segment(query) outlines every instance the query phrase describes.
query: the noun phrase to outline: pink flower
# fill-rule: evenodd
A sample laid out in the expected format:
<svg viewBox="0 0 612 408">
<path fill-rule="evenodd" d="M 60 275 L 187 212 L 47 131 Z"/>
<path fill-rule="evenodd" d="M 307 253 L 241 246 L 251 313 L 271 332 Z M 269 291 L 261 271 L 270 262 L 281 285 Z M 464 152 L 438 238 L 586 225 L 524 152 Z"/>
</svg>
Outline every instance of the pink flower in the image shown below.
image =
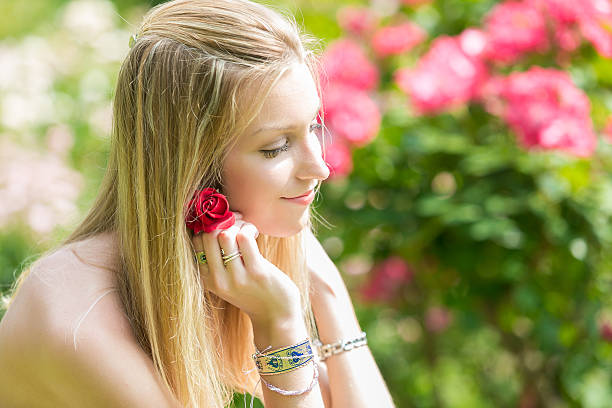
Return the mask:
<svg viewBox="0 0 612 408">
<path fill-rule="evenodd" d="M 47 130 L 46 137 L 46 146 L 49 151 L 58 155 L 64 159 L 74 144 L 74 135 L 72 129 L 66 125 L 61 124 L 59 125 L 54 125 Z"/>
<path fill-rule="evenodd" d="M 346 32 L 361 36 L 371 31 L 376 27 L 378 19 L 369 8 L 356 6 L 347 6 L 340 9 L 337 14 L 337 19 L 340 26 Z"/>
<path fill-rule="evenodd" d="M 580 46 L 581 42 L 581 38 L 579 30 L 575 27 L 571 25 L 565 24 L 558 24 L 555 30 L 554 35 L 555 40 L 561 49 L 567 52 L 573 52 Z"/>
<path fill-rule="evenodd" d="M 545 69 L 533 66 L 529 71 L 514 73 L 505 78 L 498 77 L 490 81 L 484 89 L 483 94 L 487 109 L 492 113 L 503 117 L 517 134 L 522 144 L 529 148 L 536 148 L 561 150 L 579 157 L 590 156 L 596 147 L 596 139 L 590 117 L 590 103 L 586 94 L 572 83 L 567 73 L 553 69 Z"/>
<path fill-rule="evenodd" d="M 605 127 L 603 131 L 604 135 L 609 143 L 612 143 L 612 115 L 608 117 Z"/>
<path fill-rule="evenodd" d="M 458 38 L 461 50 L 469 57 L 478 58 L 483 57 L 487 47 L 488 43 L 488 39 L 487 34 L 483 31 L 478 29 L 472 28 L 468 28 L 461 33 Z"/>
<path fill-rule="evenodd" d="M 374 35 L 372 39 L 372 47 L 377 54 L 382 57 L 401 54 L 409 51 L 415 46 L 423 41 L 426 36 L 425 31 L 415 24 L 409 22 L 398 25 L 380 28 Z"/>
<path fill-rule="evenodd" d="M 431 0 L 401 0 L 402 3 L 409 6 L 418 6 L 423 4 L 430 3 L 433 1 Z"/>
<path fill-rule="evenodd" d="M 587 157 L 593 154 L 596 147 L 596 137 L 594 136 L 591 121 L 569 115 L 561 115 L 542 128 L 540 135 L 540 147 L 547 149 L 557 149 L 566 151 L 578 157 Z"/>
<path fill-rule="evenodd" d="M 378 70 L 376 66 L 368 60 L 367 56 L 359 45 L 352 41 L 347 39 L 342 39 L 330 44 L 324 53 L 321 58 L 321 67 L 322 83 L 324 87 L 329 83 L 340 83 L 354 87 L 361 90 L 368 91 L 374 89 L 378 83 Z"/>
<path fill-rule="evenodd" d="M 612 12 L 610 9 L 610 5 L 607 0 L 599 0 L 598 3 L 601 3 L 602 7 L 598 8 L 593 7 L 593 12 L 582 17 L 579 23 L 580 29 L 584 37 L 591 42 L 599 54 L 607 58 L 612 58 Z"/>
<path fill-rule="evenodd" d="M 323 89 L 323 105 L 326 124 L 334 136 L 340 137 L 357 146 L 362 146 L 370 142 L 377 134 L 379 130 L 381 121 L 381 115 L 377 105 L 366 93 L 358 89 L 340 84 L 331 84 Z"/>
<path fill-rule="evenodd" d="M 333 143 L 325 145 L 325 161 L 330 171 L 329 179 L 340 178 L 345 177 L 352 172 L 353 166 L 351 152 L 345 143 L 337 139 L 331 142 Z"/>
<path fill-rule="evenodd" d="M 546 11 L 549 16 L 556 22 L 564 24 L 569 24 L 576 23 L 579 19 L 580 14 L 584 11 L 584 3 L 591 0 L 525 0 L 525 3 L 529 3 L 531 5 Z"/>
<path fill-rule="evenodd" d="M 361 288 L 361 294 L 366 300 L 375 301 L 381 301 L 390 300 L 396 295 L 399 288 L 403 285 L 407 284 L 412 280 L 414 273 L 404 259 L 398 256 L 392 256 L 375 266 L 372 271 L 370 280 Z"/>
<path fill-rule="evenodd" d="M 453 319 L 451 312 L 447 309 L 439 306 L 435 306 L 430 308 L 426 311 L 425 320 L 425 325 L 428 330 L 435 333 L 438 333 L 445 330 L 449 326 Z"/>
<path fill-rule="evenodd" d="M 590 42 L 601 55 L 608 58 L 612 57 L 612 6 L 609 0 L 527 0 L 532 4 L 536 5 L 547 12 L 553 23 L 556 38 L 562 48 L 569 51 L 573 51 L 579 43 L 577 36 L 577 29 Z"/>
<path fill-rule="evenodd" d="M 612 324 L 609 322 L 605 322 L 600 325 L 600 330 L 599 328 L 601 338 L 607 342 L 611 342 L 612 344 Z"/>
<path fill-rule="evenodd" d="M 416 111 L 421 114 L 434 114 L 465 103 L 477 96 L 480 87 L 487 77 L 487 69 L 484 63 L 479 57 L 478 47 L 483 46 L 477 31 L 471 31 L 456 37 L 449 37 L 443 36 L 436 39 L 427 53 L 418 63 L 415 69 L 404 68 L 396 71 L 394 78 L 400 89 L 409 95 Z M 467 37 L 468 33 L 473 38 Z"/>
<path fill-rule="evenodd" d="M 74 223 L 79 212 L 76 204 L 83 187 L 83 178 L 81 174 L 70 167 L 58 153 L 42 154 L 34 149 L 25 147 L 12 142 L 10 137 L 0 138 L 0 228 L 12 225 L 19 225 L 24 228 L 30 228 L 38 238 L 48 238 L 57 226 L 66 226 Z"/>
<path fill-rule="evenodd" d="M 539 9 L 528 3 L 510 2 L 505 2 L 494 7 L 486 17 L 485 30 L 488 36 L 488 59 L 495 61 L 505 63 L 513 62 L 526 53 L 533 52 L 542 52 L 548 50 L 549 46 L 547 34 L 546 18 Z"/>
</svg>

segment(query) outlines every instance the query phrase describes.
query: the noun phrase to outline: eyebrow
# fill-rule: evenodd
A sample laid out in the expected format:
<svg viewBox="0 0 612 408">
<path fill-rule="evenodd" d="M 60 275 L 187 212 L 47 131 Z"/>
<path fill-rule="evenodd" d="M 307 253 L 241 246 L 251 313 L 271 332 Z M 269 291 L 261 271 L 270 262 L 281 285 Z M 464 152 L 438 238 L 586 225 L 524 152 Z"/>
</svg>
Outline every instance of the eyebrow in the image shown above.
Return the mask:
<svg viewBox="0 0 612 408">
<path fill-rule="evenodd" d="M 261 132 L 276 131 L 285 131 L 294 129 L 298 127 L 300 125 L 286 126 L 282 126 L 270 125 L 268 126 L 263 126 L 261 127 L 252 134 L 253 136 Z M 322 106 L 320 102 L 314 116 L 316 117 L 319 112 L 320 111 Z"/>
</svg>

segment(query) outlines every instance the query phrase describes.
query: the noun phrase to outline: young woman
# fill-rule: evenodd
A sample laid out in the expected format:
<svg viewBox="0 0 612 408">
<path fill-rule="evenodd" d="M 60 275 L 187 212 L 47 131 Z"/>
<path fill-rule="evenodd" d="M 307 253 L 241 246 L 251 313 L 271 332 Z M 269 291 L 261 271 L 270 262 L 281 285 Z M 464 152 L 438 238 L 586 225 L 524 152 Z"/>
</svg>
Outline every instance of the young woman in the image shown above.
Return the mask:
<svg viewBox="0 0 612 408">
<path fill-rule="evenodd" d="M 0 328 L 0 372 L 6 373 L 0 395 L 7 405 L 24 406 L 22 390 L 28 388 L 30 406 L 89 406 L 93 403 L 151 407 L 222 407 L 230 403 L 233 392 L 250 392 L 262 399 L 266 407 L 389 407 L 394 405 L 361 331 L 342 277 L 312 232 L 310 203 L 329 172 L 322 154 L 319 77 L 312 39 L 301 33 L 294 21 L 264 6 L 244 0 L 176 0 L 156 6 L 147 13 L 120 71 L 113 106 L 113 129 L 108 167 L 97 198 L 84 220 L 61 246 L 35 262 L 20 276 Z M 191 228 L 190 217 L 197 206 L 224 210 L 213 214 L 206 232 Z M 317 353 L 316 339 L 335 353 Z"/>
</svg>

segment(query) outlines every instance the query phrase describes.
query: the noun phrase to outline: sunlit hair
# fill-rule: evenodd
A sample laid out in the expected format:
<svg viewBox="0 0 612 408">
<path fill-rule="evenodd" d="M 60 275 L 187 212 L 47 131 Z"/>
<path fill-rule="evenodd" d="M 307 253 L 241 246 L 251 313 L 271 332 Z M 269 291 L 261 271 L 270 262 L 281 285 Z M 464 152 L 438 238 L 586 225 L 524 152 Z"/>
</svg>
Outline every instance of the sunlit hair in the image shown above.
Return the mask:
<svg viewBox="0 0 612 408">
<path fill-rule="evenodd" d="M 176 0 L 153 7 L 144 17 L 136 41 L 121 66 L 113 102 L 113 124 L 108 166 L 96 199 L 85 218 L 61 245 L 70 244 L 106 231 L 117 231 L 122 267 L 117 273 L 119 293 L 140 346 L 150 355 L 161 377 L 184 407 L 219 407 L 229 404 L 234 391 L 252 392 L 258 379 L 256 370 L 247 375 L 242 372 L 255 367 L 250 356 L 254 351 L 252 331 L 246 314 L 205 290 L 200 280 L 190 236 L 185 227 L 186 204 L 197 189 L 212 186 L 223 191 L 222 168 L 226 155 L 242 132 L 255 117 L 272 88 L 293 62 L 307 63 L 320 94 L 314 39 L 303 33 L 293 18 L 265 6 L 245 0 Z M 304 318 L 312 337 L 316 334 L 310 306 L 308 278 L 304 253 L 304 231 L 293 236 L 281 238 L 262 234 L 256 239 L 261 253 L 294 280 L 301 292 Z M 26 275 L 24 270 L 14 287 L 13 299 Z M 249 93 L 248 103 L 242 103 L 246 89 Z M 261 398 L 261 385 L 254 393 Z"/>
</svg>

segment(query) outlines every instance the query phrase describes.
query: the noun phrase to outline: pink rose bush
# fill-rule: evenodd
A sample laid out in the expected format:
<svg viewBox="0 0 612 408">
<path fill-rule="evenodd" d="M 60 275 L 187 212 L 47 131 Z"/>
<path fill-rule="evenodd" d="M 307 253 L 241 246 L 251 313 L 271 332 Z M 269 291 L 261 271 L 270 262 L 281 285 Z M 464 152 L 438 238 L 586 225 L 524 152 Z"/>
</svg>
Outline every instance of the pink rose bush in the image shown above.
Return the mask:
<svg viewBox="0 0 612 408">
<path fill-rule="evenodd" d="M 364 91 L 369 91 L 373 90 L 378 86 L 379 74 L 378 69 L 368 58 L 362 47 L 357 43 L 351 40 L 346 39 L 342 39 L 329 44 L 321 58 L 322 73 L 321 74 L 321 80 L 323 87 L 330 83 L 340 83 Z"/>
<path fill-rule="evenodd" d="M 572 51 L 576 49 L 580 43 L 579 33 L 594 46 L 598 53 L 607 58 L 612 57 L 612 5 L 609 0 L 529 0 L 528 2 L 536 5 L 547 13 L 551 21 L 557 41 L 562 49 Z"/>
<path fill-rule="evenodd" d="M 414 272 L 404 260 L 398 256 L 392 256 L 375 266 L 371 272 L 370 279 L 361 289 L 361 293 L 365 300 L 378 301 L 391 300 L 397 293 L 401 286 L 410 283 L 413 277 Z"/>
<path fill-rule="evenodd" d="M 349 289 L 356 289 L 365 309 L 363 327 L 379 329 L 386 348 L 408 353 L 408 361 L 417 361 L 402 378 L 429 378 L 449 361 L 457 367 L 478 367 L 474 372 L 488 372 L 470 383 L 472 405 L 544 406 L 553 399 L 581 407 L 586 401 L 572 391 L 582 386 L 579 375 L 572 384 L 555 380 L 573 376 L 576 361 L 590 361 L 588 369 L 601 370 L 612 347 L 612 321 L 609 315 L 592 327 L 593 312 L 608 307 L 604 292 L 594 291 L 610 251 L 612 171 L 612 107 L 607 89 L 612 82 L 607 55 L 612 54 L 611 0 L 499 0 L 487 2 L 383 0 L 338 16 L 345 37 L 332 43 L 322 59 L 327 76 L 322 75 L 325 121 L 333 138 L 325 150 L 333 178 L 351 174 L 351 178 L 329 186 L 330 210 L 348 229 L 329 240 L 329 247 L 340 260 Z M 400 405 L 451 405 L 457 400 L 438 397 L 456 385 L 456 376 L 452 380 L 436 379 L 424 395 L 407 393 Z M 510 376 L 515 387 L 497 389 L 498 384 L 507 384 Z M 418 389 L 416 380 L 405 389 Z M 358 254 L 364 261 L 352 262 Z"/>
<path fill-rule="evenodd" d="M 409 6 L 417 6 L 425 4 L 430 3 L 433 1 L 431 0 L 401 0 L 402 3 Z"/>
<path fill-rule="evenodd" d="M 453 318 L 451 312 L 447 309 L 443 307 L 438 306 L 434 306 L 427 309 L 425 316 L 425 325 L 428 330 L 434 333 L 439 333 L 445 330 L 452 322 Z"/>
<path fill-rule="evenodd" d="M 567 74 L 559 70 L 534 67 L 523 73 L 517 72 L 506 76 L 491 74 L 497 64 L 508 65 L 528 54 L 549 52 L 551 48 L 550 24 L 557 29 L 552 37 L 564 52 L 576 50 L 580 42 L 577 32 L 578 27 L 586 38 L 599 38 L 596 48 L 606 56 L 606 42 L 611 38 L 610 33 L 597 31 L 601 27 L 606 27 L 607 16 L 612 13 L 609 0 L 582 0 L 582 10 L 576 10 L 576 4 L 557 0 L 528 0 L 499 2 L 485 17 L 483 29 L 471 28 L 454 37 L 440 36 L 431 43 L 430 47 L 413 68 L 399 68 L 394 74 L 395 83 L 409 98 L 416 114 L 421 115 L 438 114 L 467 104 L 484 102 L 488 111 L 503 118 L 515 133 L 522 145 L 528 148 L 561 151 L 579 157 L 587 157 L 593 154 L 597 142 L 590 116 L 590 103 L 586 94 L 574 85 Z M 589 37 L 586 32 L 595 33 Z"/>
<path fill-rule="evenodd" d="M 394 78 L 400 89 L 410 96 L 414 108 L 418 114 L 434 114 L 463 104 L 471 100 L 478 95 L 480 87 L 488 77 L 488 70 L 480 56 L 481 49 L 474 45 L 467 36 L 473 36 L 475 32 L 467 32 L 466 36 L 452 37 L 442 36 L 435 39 L 429 50 L 421 59 L 415 68 L 403 68 L 395 72 Z"/>
<path fill-rule="evenodd" d="M 585 13 L 581 14 L 579 25 L 581 31 L 585 38 L 592 43 L 596 50 L 603 56 L 612 59 L 612 6 L 608 0 L 590 0 L 585 2 Z"/>
<path fill-rule="evenodd" d="M 337 14 L 338 25 L 346 32 L 358 36 L 363 36 L 375 29 L 378 22 L 377 16 L 367 7 L 348 6 L 340 9 Z"/>
<path fill-rule="evenodd" d="M 409 51 L 424 40 L 426 36 L 425 31 L 415 24 L 409 22 L 398 25 L 383 27 L 376 32 L 372 39 L 372 47 L 378 56 L 383 57 L 391 55 L 398 55 Z"/>
<path fill-rule="evenodd" d="M 351 151 L 347 144 L 337 137 L 332 143 L 325 146 L 325 160 L 330 172 L 330 178 L 339 177 L 352 173 L 353 165 L 351 155 Z"/>
<path fill-rule="evenodd" d="M 326 124 L 333 132 L 333 134 L 356 146 L 362 146 L 370 142 L 378 132 L 381 120 L 380 113 L 377 106 L 367 93 L 356 88 L 339 83 L 335 83 L 326 87 L 324 97 L 324 113 L 326 120 Z"/>
<path fill-rule="evenodd" d="M 602 339 L 607 342 L 612 343 L 612 325 L 610 322 L 606 321 L 601 324 L 599 328 L 599 332 Z"/>
<path fill-rule="evenodd" d="M 496 69 L 516 62 L 528 55 L 551 52 L 553 44 L 565 53 L 577 50 L 584 37 L 603 55 L 612 55 L 612 7 L 609 0 L 523 0 L 500 2 L 485 15 L 482 28 L 472 27 L 455 36 L 439 36 L 432 41 L 429 48 L 413 67 L 400 67 L 392 74 L 392 80 L 409 98 L 414 113 L 418 115 L 434 115 L 459 108 L 469 103 L 484 103 L 488 111 L 503 118 L 515 133 L 522 146 L 531 149 L 557 150 L 579 157 L 589 157 L 595 149 L 596 138 L 590 118 L 590 104 L 586 95 L 573 84 L 567 75 L 560 71 L 535 67 L 524 73 L 512 73 L 506 77 L 495 73 Z M 424 30 L 410 21 L 379 26 L 380 20 L 370 8 L 350 6 L 339 11 L 337 20 L 346 33 L 357 36 L 354 40 L 340 39 L 329 45 L 321 60 L 325 120 L 332 137 L 342 139 L 340 146 L 348 148 L 361 147 L 371 143 L 379 132 L 382 114 L 372 95 L 379 85 L 379 69 L 368 55 L 368 49 L 379 58 L 403 55 L 412 52 L 415 46 L 424 42 L 427 36 Z M 352 166 L 344 165 L 332 174 L 344 177 Z M 408 6 L 425 3 L 421 1 L 404 1 Z"/>
<path fill-rule="evenodd" d="M 604 127 L 603 132 L 605 139 L 609 142 L 607 143 L 612 143 L 612 116 L 609 116 Z"/>
<path fill-rule="evenodd" d="M 360 45 L 350 40 L 340 40 L 330 45 L 322 57 L 321 62 L 321 74 L 323 110 L 326 126 L 329 130 L 333 141 L 326 149 L 325 156 L 331 172 L 330 178 L 345 177 L 352 169 L 350 153 L 346 150 L 353 146 L 359 147 L 371 142 L 379 131 L 381 119 L 381 114 L 377 105 L 369 94 L 378 84 L 378 69 L 369 59 Z"/>
<path fill-rule="evenodd" d="M 586 94 L 574 85 L 568 75 L 562 71 L 533 67 L 525 72 L 517 72 L 505 77 L 498 77 L 491 80 L 483 93 L 489 110 L 503 118 L 516 133 L 523 145 L 529 148 L 556 149 L 581 157 L 589 157 L 596 147 L 596 138 L 590 117 L 590 103 Z"/>
<path fill-rule="evenodd" d="M 545 52 L 549 47 L 546 18 L 542 12 L 534 6 L 527 3 L 515 2 L 507 2 L 496 5 L 486 18 L 485 29 L 488 39 L 487 55 L 490 60 L 503 63 L 512 63 L 527 52 Z"/>
</svg>

